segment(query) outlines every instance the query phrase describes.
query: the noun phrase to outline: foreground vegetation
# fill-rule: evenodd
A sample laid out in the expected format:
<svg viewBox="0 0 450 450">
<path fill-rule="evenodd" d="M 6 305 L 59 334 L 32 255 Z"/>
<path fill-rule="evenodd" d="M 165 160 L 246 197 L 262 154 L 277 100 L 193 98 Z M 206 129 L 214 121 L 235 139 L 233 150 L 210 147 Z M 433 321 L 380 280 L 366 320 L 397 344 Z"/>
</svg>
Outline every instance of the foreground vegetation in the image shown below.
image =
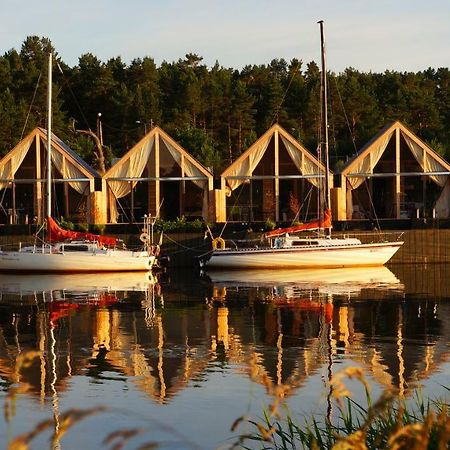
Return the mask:
<svg viewBox="0 0 450 450">
<path fill-rule="evenodd" d="M 337 413 L 322 416 L 297 420 L 290 414 L 285 405 L 285 398 L 290 386 L 274 385 L 267 375 L 263 375 L 263 381 L 273 400 L 260 419 L 243 416 L 236 420 L 231 429 L 238 437 L 230 447 L 234 449 L 246 449 L 255 448 L 281 450 L 303 449 L 362 450 L 374 449 L 445 450 L 450 447 L 450 406 L 445 400 L 435 401 L 424 399 L 418 389 L 415 393 L 414 401 L 408 404 L 394 392 L 386 391 L 376 402 L 372 401 L 371 390 L 361 368 L 350 367 L 336 374 L 330 384 L 330 406 L 336 409 Z M 30 450 L 35 438 L 41 435 L 50 433 L 50 448 L 59 448 L 61 439 L 78 423 L 95 415 L 107 412 L 107 408 L 98 407 L 87 409 L 72 409 L 60 414 L 57 427 L 54 418 L 42 421 L 30 431 L 17 436 L 8 443 L 8 450 Z M 159 448 L 159 444 L 152 439 L 150 429 L 134 428 L 114 430 L 103 439 L 104 448 L 114 450 L 133 448 L 133 439 L 139 436 L 149 439 L 140 446 L 138 450 Z M 27 391 L 27 386 L 10 385 L 4 404 L 4 416 L 7 423 L 11 422 L 15 414 L 18 395 Z M 364 387 L 366 398 L 366 406 L 354 402 L 345 383 L 346 378 L 359 380 Z M 32 351 L 21 354 L 16 360 L 17 374 L 20 369 L 30 367 L 33 361 L 41 356 L 40 352 Z M 168 429 L 176 439 L 178 448 L 197 448 L 196 443 L 180 440 L 175 428 L 159 423 L 160 427 Z M 251 361 L 251 377 L 256 379 L 258 372 L 256 357 Z M 238 432 L 244 427 L 250 428 L 250 432 Z"/>
<path fill-rule="evenodd" d="M 431 449 L 444 450 L 450 447 L 450 405 L 443 401 L 425 400 L 417 390 L 413 402 L 408 404 L 393 392 L 387 391 L 373 404 L 370 388 L 361 368 L 349 368 L 335 376 L 331 384 L 332 402 L 338 413 L 322 417 L 305 418 L 301 423 L 295 419 L 284 406 L 285 390 L 274 386 L 268 378 L 265 385 L 276 400 L 265 410 L 262 419 L 240 417 L 232 427 L 234 431 L 244 424 L 250 425 L 250 432 L 240 434 L 233 447 L 238 448 L 255 448 L 255 443 L 261 443 L 256 448 L 281 450 L 294 449 L 331 449 L 336 450 L 399 449 L 418 450 Z M 366 405 L 361 405 L 353 400 L 343 381 L 344 377 L 354 378 L 363 383 L 366 396 Z"/>
<path fill-rule="evenodd" d="M 244 66 L 241 70 L 222 67 L 218 62 L 210 68 L 203 64 L 201 55 L 189 54 L 175 62 L 164 62 L 158 67 L 151 57 L 137 58 L 127 66 L 119 56 L 103 62 L 91 53 L 80 55 L 77 66 L 69 67 L 59 56 L 55 48 L 59 69 L 54 71 L 54 132 L 74 149 L 89 163 L 96 165 L 91 138 L 74 130 L 97 130 L 97 119 L 101 117 L 107 164 L 114 157 L 120 157 L 155 124 L 159 125 L 204 164 L 218 173 L 241 153 L 276 121 L 314 153 L 316 148 L 320 116 L 320 77 L 318 65 L 313 61 L 275 59 L 268 64 Z M 384 125 L 393 120 L 399 120 L 406 124 L 435 150 L 448 157 L 450 135 L 450 72 L 449 68 L 428 68 L 416 73 L 407 72 L 363 73 L 349 67 L 341 74 L 330 74 L 330 136 L 332 165 L 336 167 L 363 145 Z M 36 126 L 45 127 L 47 54 L 52 45 L 48 39 L 34 36 L 25 39 L 20 50 L 12 49 L 0 57 L 0 156 L 4 155 L 28 132 Z"/>
</svg>

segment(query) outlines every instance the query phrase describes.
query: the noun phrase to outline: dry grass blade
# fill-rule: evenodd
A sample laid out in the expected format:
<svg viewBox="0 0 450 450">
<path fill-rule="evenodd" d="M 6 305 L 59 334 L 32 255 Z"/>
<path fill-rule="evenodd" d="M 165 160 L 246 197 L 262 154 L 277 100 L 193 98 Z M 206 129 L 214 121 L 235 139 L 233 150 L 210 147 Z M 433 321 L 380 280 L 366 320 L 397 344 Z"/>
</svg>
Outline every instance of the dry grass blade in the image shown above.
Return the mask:
<svg viewBox="0 0 450 450">
<path fill-rule="evenodd" d="M 54 425 L 54 420 L 46 420 L 41 422 L 30 432 L 21 434 L 13 439 L 8 446 L 8 450 L 29 450 L 29 445 L 32 439 L 37 435 L 50 428 Z"/>
<path fill-rule="evenodd" d="M 231 431 L 235 431 L 236 429 L 242 421 L 247 420 L 249 419 L 245 416 L 240 416 L 234 421 L 231 427 Z"/>
<path fill-rule="evenodd" d="M 365 442 L 366 437 L 364 431 L 359 430 L 344 438 L 341 438 L 332 448 L 332 450 L 368 450 Z"/>
<path fill-rule="evenodd" d="M 59 428 L 54 432 L 52 439 L 53 444 L 57 443 L 67 431 L 69 429 L 74 425 L 85 418 L 92 415 L 96 414 L 105 410 L 106 409 L 102 407 L 98 407 L 85 410 L 72 409 L 64 413 L 60 418 Z"/>
<path fill-rule="evenodd" d="M 152 450 L 158 447 L 158 444 L 154 442 L 147 442 L 149 443 L 145 443 L 141 446 L 136 449 L 137 450 Z"/>
<path fill-rule="evenodd" d="M 107 435 L 103 441 L 105 445 L 112 444 L 111 450 L 121 450 L 128 441 L 134 437 L 145 432 L 141 429 L 136 429 L 127 429 L 115 431 Z M 114 445 L 114 441 L 118 441 Z"/>
</svg>

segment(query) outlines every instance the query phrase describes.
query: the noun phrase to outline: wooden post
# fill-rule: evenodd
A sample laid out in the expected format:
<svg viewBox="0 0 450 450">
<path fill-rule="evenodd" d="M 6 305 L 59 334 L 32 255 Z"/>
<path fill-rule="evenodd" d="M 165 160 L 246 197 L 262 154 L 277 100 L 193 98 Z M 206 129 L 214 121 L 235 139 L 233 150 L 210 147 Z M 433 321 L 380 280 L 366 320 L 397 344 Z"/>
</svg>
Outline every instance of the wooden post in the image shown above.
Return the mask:
<svg viewBox="0 0 450 450">
<path fill-rule="evenodd" d="M 279 173 L 279 133 L 277 128 L 274 135 L 275 140 L 274 163 L 275 186 L 275 221 L 279 221 L 280 212 L 279 203 L 279 177 L 278 179 Z"/>
<path fill-rule="evenodd" d="M 133 181 L 129 181 L 131 188 L 131 204 L 130 219 L 130 223 L 134 223 L 135 222 L 134 211 L 134 190 Z"/>
<path fill-rule="evenodd" d="M 66 219 L 66 221 L 69 216 L 69 187 L 67 182 L 63 182 L 64 188 L 64 214 Z M 62 168 L 63 175 L 65 172 L 66 174 L 66 158 L 63 157 Z M 89 218 L 87 218 L 88 223 L 89 222 Z"/>
<path fill-rule="evenodd" d="M 179 210 L 180 216 L 184 216 L 184 207 L 185 201 L 184 203 L 185 191 L 185 182 L 183 179 L 179 188 L 180 197 L 179 200 Z M 185 169 L 184 171 L 185 159 L 184 154 L 181 154 L 181 177 L 184 178 L 185 176 Z"/>
<path fill-rule="evenodd" d="M 10 219 L 10 223 L 12 224 L 16 224 L 17 223 L 16 218 L 16 185 L 15 181 L 12 181 L 11 185 L 12 189 L 12 215 Z"/>
<path fill-rule="evenodd" d="M 213 178 L 209 176 L 207 184 L 208 196 L 208 208 L 207 217 L 205 218 L 204 219 L 210 222 L 215 221 L 216 207 L 213 194 L 214 194 L 214 191 Z"/>
<path fill-rule="evenodd" d="M 155 175 L 157 179 L 155 185 L 155 197 L 156 215 L 160 217 L 160 209 L 159 211 L 161 201 L 160 198 L 160 136 L 159 132 L 155 132 Z"/>
<path fill-rule="evenodd" d="M 93 178 L 88 181 L 89 189 L 88 193 L 86 196 L 86 220 L 88 224 L 95 224 L 99 223 L 98 220 L 99 215 L 97 209 L 97 199 L 95 189 L 95 179 Z M 68 211 L 70 211 L 69 206 L 70 206 L 69 202 L 69 198 L 67 195 L 67 205 Z M 105 222 L 100 222 L 101 224 Z"/>
<path fill-rule="evenodd" d="M 35 187 L 35 191 L 33 212 L 37 219 L 38 223 L 42 223 L 43 219 L 43 214 L 42 191 L 42 182 L 37 181 Z M 41 161 L 40 142 L 40 137 L 37 133 L 35 140 L 36 150 L 36 179 L 41 179 Z"/>
<path fill-rule="evenodd" d="M 400 217 L 401 189 L 400 170 L 401 172 L 400 157 L 400 130 L 398 127 L 396 130 L 396 138 L 395 159 L 396 157 L 395 164 L 396 168 L 395 185 L 395 190 L 396 196 L 395 200 L 396 214 L 396 218 L 399 219 Z"/>
<path fill-rule="evenodd" d="M 150 180 L 148 183 L 148 211 L 153 217 L 159 214 L 160 195 L 159 172 L 159 133 L 156 131 L 153 137 L 154 141 L 154 152 L 151 153 L 148 161 L 147 168 L 149 178 L 158 178 L 155 180 Z"/>
</svg>

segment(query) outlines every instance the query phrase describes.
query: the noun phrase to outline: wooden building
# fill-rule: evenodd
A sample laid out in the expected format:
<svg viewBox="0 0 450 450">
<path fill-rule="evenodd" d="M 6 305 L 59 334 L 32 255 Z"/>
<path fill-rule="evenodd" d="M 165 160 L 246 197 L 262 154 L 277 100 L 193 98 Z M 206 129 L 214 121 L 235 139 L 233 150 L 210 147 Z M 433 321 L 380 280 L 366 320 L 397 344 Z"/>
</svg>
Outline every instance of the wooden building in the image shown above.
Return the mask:
<svg viewBox="0 0 450 450">
<path fill-rule="evenodd" d="M 340 173 L 340 185 L 335 190 L 335 208 L 338 213 L 334 217 L 340 220 L 386 218 L 441 217 L 449 217 L 450 201 L 450 187 L 449 183 L 450 165 L 439 155 L 401 123 L 397 121 L 386 126 L 347 163 Z"/>
<path fill-rule="evenodd" d="M 221 174 L 221 190 L 216 193 L 216 218 L 217 222 L 230 221 L 260 221 L 270 219 L 277 221 L 299 220 L 304 221 L 317 216 L 318 206 L 319 185 L 324 179 L 325 168 L 323 164 L 279 125 L 275 124 L 251 146 Z M 331 184 L 333 179 L 330 172 L 329 179 Z"/>
<path fill-rule="evenodd" d="M 4 157 L 0 161 L 0 222 L 13 224 L 34 222 L 41 223 L 44 217 L 44 200 L 46 189 L 47 137 L 45 129 L 36 128 L 23 139 Z M 88 223 L 98 223 L 99 207 L 101 210 L 101 179 L 99 174 L 57 137 L 53 133 L 52 138 L 52 173 L 53 189 L 52 208 L 53 216 Z"/>
<path fill-rule="evenodd" d="M 184 216 L 213 220 L 214 214 L 213 191 L 213 177 L 211 172 L 203 166 L 159 127 L 155 127 L 134 146 L 104 174 L 103 179 L 108 198 L 108 208 L 109 214 L 107 221 L 111 223 L 140 221 L 145 213 L 165 219 L 173 219 Z"/>
</svg>

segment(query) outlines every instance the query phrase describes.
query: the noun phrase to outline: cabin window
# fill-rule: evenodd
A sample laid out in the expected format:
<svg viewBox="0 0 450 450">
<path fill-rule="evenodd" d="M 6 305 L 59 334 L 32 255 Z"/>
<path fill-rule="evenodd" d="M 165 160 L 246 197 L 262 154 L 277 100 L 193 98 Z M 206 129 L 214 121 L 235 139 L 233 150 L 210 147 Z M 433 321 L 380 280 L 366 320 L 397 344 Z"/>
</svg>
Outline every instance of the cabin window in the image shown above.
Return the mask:
<svg viewBox="0 0 450 450">
<path fill-rule="evenodd" d="M 302 240 L 300 241 L 292 241 L 291 245 L 294 246 L 315 246 L 319 244 L 319 242 L 318 241 L 306 240 Z"/>
<path fill-rule="evenodd" d="M 69 252 L 85 252 L 89 250 L 88 246 L 86 245 L 64 245 L 64 246 L 63 250 Z"/>
</svg>

